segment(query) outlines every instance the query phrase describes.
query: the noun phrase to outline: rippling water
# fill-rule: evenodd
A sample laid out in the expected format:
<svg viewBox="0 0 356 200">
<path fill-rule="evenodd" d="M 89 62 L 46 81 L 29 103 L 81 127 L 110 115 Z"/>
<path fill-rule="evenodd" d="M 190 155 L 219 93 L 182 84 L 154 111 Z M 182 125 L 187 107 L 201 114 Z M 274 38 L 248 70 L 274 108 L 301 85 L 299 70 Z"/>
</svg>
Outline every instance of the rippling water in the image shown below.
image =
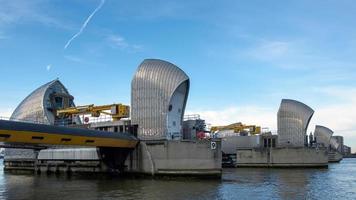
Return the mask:
<svg viewBox="0 0 356 200">
<path fill-rule="evenodd" d="M 67 176 L 20 174 L 11 174 L 0 171 L 0 199 L 72 199 L 183 199 L 356 199 L 356 159 L 344 159 L 340 164 L 330 164 L 328 169 L 272 169 L 252 168 L 224 169 L 222 180 L 201 180 L 181 178 L 175 179 L 133 179 L 116 177 L 112 178 L 105 176 L 85 176 L 83 175 Z"/>
</svg>

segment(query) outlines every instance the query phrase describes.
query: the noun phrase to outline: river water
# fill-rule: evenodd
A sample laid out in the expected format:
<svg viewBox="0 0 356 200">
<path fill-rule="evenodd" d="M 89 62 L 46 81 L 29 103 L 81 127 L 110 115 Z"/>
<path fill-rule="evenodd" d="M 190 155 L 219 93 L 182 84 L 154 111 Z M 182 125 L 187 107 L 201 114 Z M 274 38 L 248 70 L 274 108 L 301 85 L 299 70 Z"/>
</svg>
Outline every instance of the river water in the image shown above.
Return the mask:
<svg viewBox="0 0 356 200">
<path fill-rule="evenodd" d="M 330 164 L 328 169 L 274 169 L 252 168 L 224 169 L 222 179 L 220 180 L 204 180 L 185 178 L 158 179 L 142 178 L 126 178 L 102 176 L 74 175 L 70 176 L 62 175 L 61 176 L 42 174 L 43 175 L 3 173 L 2 164 L 0 166 L 0 199 L 47 199 L 54 200 L 81 199 L 85 200 L 96 199 L 150 199 L 154 200 L 163 199 L 251 199 L 356 199 L 356 159 L 345 159 L 340 163 L 334 164 Z"/>
</svg>

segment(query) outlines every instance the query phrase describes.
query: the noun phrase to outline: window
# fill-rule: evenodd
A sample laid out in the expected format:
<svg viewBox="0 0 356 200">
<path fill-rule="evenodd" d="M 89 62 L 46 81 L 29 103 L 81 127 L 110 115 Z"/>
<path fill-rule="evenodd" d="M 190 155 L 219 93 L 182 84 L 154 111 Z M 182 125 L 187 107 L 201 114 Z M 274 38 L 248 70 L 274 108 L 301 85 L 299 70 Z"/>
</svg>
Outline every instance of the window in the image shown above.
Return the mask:
<svg viewBox="0 0 356 200">
<path fill-rule="evenodd" d="M 170 103 L 168 110 L 169 111 L 173 110 L 172 109 L 172 105 Z"/>
<path fill-rule="evenodd" d="M 173 121 L 173 126 L 176 126 L 176 121 Z"/>
<path fill-rule="evenodd" d="M 267 139 L 265 137 L 264 142 L 264 146 L 266 149 L 267 145 Z"/>
<path fill-rule="evenodd" d="M 121 124 L 119 127 L 119 132 L 122 132 L 120 133 L 124 132 L 123 126 Z"/>
<path fill-rule="evenodd" d="M 55 106 L 58 110 L 58 108 L 63 108 L 63 98 L 61 97 L 55 97 Z"/>
</svg>

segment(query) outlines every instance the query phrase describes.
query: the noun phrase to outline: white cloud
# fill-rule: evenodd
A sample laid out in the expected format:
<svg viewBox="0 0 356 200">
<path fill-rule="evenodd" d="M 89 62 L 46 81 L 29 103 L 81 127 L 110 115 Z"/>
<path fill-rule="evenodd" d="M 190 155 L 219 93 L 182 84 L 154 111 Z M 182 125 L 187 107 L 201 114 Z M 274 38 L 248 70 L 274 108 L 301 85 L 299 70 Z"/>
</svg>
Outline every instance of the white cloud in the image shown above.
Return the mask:
<svg viewBox="0 0 356 200">
<path fill-rule="evenodd" d="M 51 70 L 52 65 L 50 64 L 46 66 L 46 70 L 49 71 Z"/>
<path fill-rule="evenodd" d="M 356 87 L 340 86 L 330 86 L 326 87 L 316 88 L 319 92 L 327 95 L 331 97 L 341 99 L 352 102 L 355 101 L 356 101 Z"/>
<path fill-rule="evenodd" d="M 64 58 L 70 61 L 80 63 L 84 63 L 83 59 L 80 58 L 75 56 L 69 55 L 65 55 Z"/>
<path fill-rule="evenodd" d="M 278 41 L 264 41 L 254 48 L 249 50 L 248 54 L 252 56 L 253 57 L 263 60 L 268 60 L 281 59 L 284 57 L 286 57 L 291 50 L 291 44 L 290 42 Z"/>
<path fill-rule="evenodd" d="M 294 40 L 286 41 L 274 40 L 256 39 L 255 44 L 249 48 L 245 50 L 241 54 L 246 57 L 250 60 L 254 60 L 262 62 L 272 66 L 281 68 L 286 69 L 307 69 L 319 67 L 321 62 L 325 64 L 325 59 L 320 57 L 307 51 L 307 47 L 304 41 L 300 40 Z"/>
<path fill-rule="evenodd" d="M 95 66 L 97 67 L 102 66 L 102 63 L 98 62 L 96 62 L 86 59 L 84 59 L 75 55 L 64 55 L 64 59 L 69 60 L 67 61 L 73 62 L 79 64 L 78 67 L 81 66 Z"/>
<path fill-rule="evenodd" d="M 190 110 L 186 112 L 187 115 L 192 114 L 199 114 L 202 119 L 206 120 L 206 123 L 213 125 L 226 125 L 237 122 L 241 122 L 245 124 L 255 125 L 259 125 L 263 127 L 267 127 L 271 130 L 276 130 L 276 126 L 277 110 L 272 108 L 263 107 L 255 106 L 245 106 L 239 107 L 235 106 L 231 106 L 216 110 L 204 110 L 202 109 Z"/>
<path fill-rule="evenodd" d="M 263 65 L 276 67 L 284 69 L 292 69 L 313 70 L 315 74 L 319 74 L 322 76 L 329 76 L 332 78 L 344 79 L 350 77 L 352 74 L 346 75 L 350 71 L 355 71 L 356 66 L 354 61 L 345 59 L 344 55 L 339 55 L 335 54 L 331 56 L 327 56 L 328 51 L 324 53 L 322 47 L 316 45 L 306 39 L 294 39 L 285 41 L 281 40 L 270 40 L 254 38 L 251 46 L 243 50 L 239 49 L 233 54 L 236 58 L 236 54 L 239 54 L 238 59 L 246 59 L 263 63 Z"/>
<path fill-rule="evenodd" d="M 107 39 L 113 44 L 111 45 L 113 45 L 120 48 L 127 48 L 128 45 L 124 38 L 118 35 L 110 35 L 110 37 L 109 35 Z"/>
<path fill-rule="evenodd" d="M 346 137 L 346 138 L 350 138 L 356 141 L 356 88 L 348 87 L 326 87 L 324 88 L 320 88 L 319 92 L 326 95 L 326 98 L 333 98 L 336 102 L 328 105 L 318 106 L 314 107 L 316 111 L 312 120 L 310 128 L 312 128 L 317 124 L 326 126 L 333 130 L 335 135 L 342 135 Z M 356 151 L 356 142 L 353 147 Z"/>
<path fill-rule="evenodd" d="M 60 21 L 53 17 L 48 15 L 49 12 L 47 11 L 49 8 L 47 1 L 39 0 L 30 0 L 32 1 L 24 0 L 10 0 L 12 1 L 4 0 L 0 0 L 0 27 L 3 26 L 11 25 L 19 23 L 28 22 L 28 21 L 40 23 L 44 25 L 57 27 L 64 28 L 68 28 L 67 24 Z"/>
<path fill-rule="evenodd" d="M 107 40 L 110 46 L 114 48 L 118 48 L 122 50 L 125 50 L 129 52 L 138 52 L 143 50 L 143 48 L 141 45 L 133 44 L 128 43 L 126 39 L 123 37 L 119 35 L 115 34 L 111 34 L 107 36 Z"/>
<path fill-rule="evenodd" d="M 6 119 L 10 118 L 11 114 L 12 114 L 13 110 L 8 108 L 0 108 L 0 118 L 5 118 Z"/>
<path fill-rule="evenodd" d="M 317 108 L 312 120 L 310 128 L 312 128 L 317 124 L 326 126 L 333 130 L 334 130 L 335 134 L 341 134 L 345 136 L 351 136 L 356 137 L 356 102 L 351 102 L 337 105 L 333 105 Z"/>
</svg>

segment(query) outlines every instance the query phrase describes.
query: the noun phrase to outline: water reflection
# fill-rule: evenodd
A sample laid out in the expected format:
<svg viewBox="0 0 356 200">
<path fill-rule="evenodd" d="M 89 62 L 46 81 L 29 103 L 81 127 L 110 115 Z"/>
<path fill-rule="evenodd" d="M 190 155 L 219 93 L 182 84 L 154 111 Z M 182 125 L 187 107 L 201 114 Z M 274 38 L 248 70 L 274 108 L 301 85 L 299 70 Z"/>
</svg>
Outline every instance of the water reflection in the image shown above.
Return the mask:
<svg viewBox="0 0 356 200">
<path fill-rule="evenodd" d="M 309 175 L 310 169 L 294 169 L 286 171 L 286 169 L 276 172 L 277 175 L 276 180 L 277 182 L 279 179 L 278 185 L 279 183 L 278 192 L 279 196 L 283 199 L 304 199 L 306 198 L 305 193 L 306 190 L 307 192 L 307 187 L 309 183 Z"/>
<path fill-rule="evenodd" d="M 346 159 L 339 164 L 332 165 L 327 169 L 265 169 L 253 168 L 225 169 L 223 175 L 222 180 L 202 180 L 181 178 L 177 179 L 134 179 L 115 177 L 111 177 L 102 175 L 90 176 L 80 175 L 66 176 L 22 174 L 14 174 L 4 173 L 0 169 L 0 199 L 117 199 L 217 199 L 356 199 L 356 159 Z"/>
</svg>

